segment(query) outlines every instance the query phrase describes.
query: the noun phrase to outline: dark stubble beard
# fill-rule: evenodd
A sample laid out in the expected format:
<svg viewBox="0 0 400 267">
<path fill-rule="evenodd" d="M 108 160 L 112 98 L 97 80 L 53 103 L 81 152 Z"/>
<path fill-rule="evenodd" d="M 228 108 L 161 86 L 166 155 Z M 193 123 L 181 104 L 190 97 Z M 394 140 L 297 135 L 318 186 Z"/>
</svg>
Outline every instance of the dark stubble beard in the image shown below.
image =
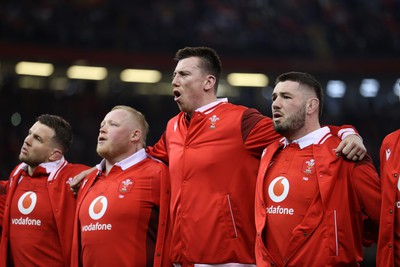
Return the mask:
<svg viewBox="0 0 400 267">
<path fill-rule="evenodd" d="M 305 116 L 306 110 L 305 112 L 305 107 L 301 107 L 303 108 L 298 112 L 291 116 L 286 118 L 285 121 L 278 123 L 277 124 L 274 120 L 274 127 L 275 131 L 283 136 L 287 136 L 287 135 L 292 133 L 301 128 L 305 125 Z"/>
</svg>

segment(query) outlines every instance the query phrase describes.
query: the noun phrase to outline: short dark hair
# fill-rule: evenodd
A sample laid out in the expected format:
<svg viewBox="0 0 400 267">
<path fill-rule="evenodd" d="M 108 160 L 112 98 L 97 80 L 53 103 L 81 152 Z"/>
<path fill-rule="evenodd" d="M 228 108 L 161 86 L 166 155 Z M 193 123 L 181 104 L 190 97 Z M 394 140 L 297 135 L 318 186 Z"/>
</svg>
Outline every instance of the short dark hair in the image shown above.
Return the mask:
<svg viewBox="0 0 400 267">
<path fill-rule="evenodd" d="M 321 118 L 323 106 L 323 90 L 321 85 L 315 77 L 307 73 L 297 72 L 292 71 L 292 72 L 283 73 L 276 78 L 275 84 L 276 86 L 279 82 L 290 81 L 298 82 L 299 84 L 304 85 L 314 90 L 319 101 L 319 115 Z"/>
<path fill-rule="evenodd" d="M 192 57 L 196 57 L 200 58 L 202 63 L 201 68 L 213 75 L 216 79 L 216 84 L 215 91 L 217 91 L 218 84 L 220 79 L 222 68 L 222 64 L 220 59 L 217 53 L 214 49 L 207 47 L 185 47 L 185 48 L 178 50 L 176 53 L 174 60 L 179 61 L 186 58 Z"/>
<path fill-rule="evenodd" d="M 55 135 L 54 135 L 53 139 L 56 143 L 60 145 L 63 152 L 63 154 L 67 152 L 72 144 L 73 140 L 73 136 L 72 129 L 71 125 L 64 119 L 57 115 L 43 114 L 37 117 L 37 121 L 47 126 L 55 131 Z"/>
</svg>

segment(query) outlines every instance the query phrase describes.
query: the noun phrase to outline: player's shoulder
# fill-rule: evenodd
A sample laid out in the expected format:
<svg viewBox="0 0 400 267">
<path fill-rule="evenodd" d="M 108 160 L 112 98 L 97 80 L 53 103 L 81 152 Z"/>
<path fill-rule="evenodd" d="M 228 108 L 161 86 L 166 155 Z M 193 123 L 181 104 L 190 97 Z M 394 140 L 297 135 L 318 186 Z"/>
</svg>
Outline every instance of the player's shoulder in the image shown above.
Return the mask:
<svg viewBox="0 0 400 267">
<path fill-rule="evenodd" d="M 83 164 L 68 163 L 60 170 L 60 174 L 63 173 L 73 174 L 77 174 L 83 171 L 92 168 L 88 166 Z"/>
<path fill-rule="evenodd" d="M 147 154 L 146 162 L 147 164 L 155 166 L 160 168 L 164 168 L 166 167 L 167 169 L 167 165 L 162 161 L 154 157 L 149 154 Z"/>
<path fill-rule="evenodd" d="M 148 171 L 155 172 L 159 172 L 161 171 L 166 172 L 164 171 L 168 172 L 168 167 L 165 163 L 160 160 L 156 158 L 151 156 L 152 155 L 147 154 L 147 158 L 142 162 L 143 166 L 142 167 L 143 171 L 145 169 Z"/>
<path fill-rule="evenodd" d="M 399 129 L 395 131 L 390 133 L 384 137 L 383 143 L 390 143 L 392 142 L 397 143 L 400 139 L 400 129 Z"/>
</svg>

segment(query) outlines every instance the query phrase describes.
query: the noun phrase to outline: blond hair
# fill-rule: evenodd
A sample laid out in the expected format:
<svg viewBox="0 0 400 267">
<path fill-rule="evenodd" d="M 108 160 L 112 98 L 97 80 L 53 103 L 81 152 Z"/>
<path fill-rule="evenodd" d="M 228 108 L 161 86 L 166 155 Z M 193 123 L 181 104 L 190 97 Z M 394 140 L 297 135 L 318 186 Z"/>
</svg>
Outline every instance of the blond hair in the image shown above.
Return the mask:
<svg viewBox="0 0 400 267">
<path fill-rule="evenodd" d="M 142 143 L 145 148 L 146 144 L 146 141 L 149 129 L 149 126 L 143 114 L 137 110 L 129 106 L 123 105 L 118 105 L 111 109 L 114 110 L 124 110 L 128 112 L 132 115 L 136 122 L 138 122 L 142 132 Z"/>
</svg>

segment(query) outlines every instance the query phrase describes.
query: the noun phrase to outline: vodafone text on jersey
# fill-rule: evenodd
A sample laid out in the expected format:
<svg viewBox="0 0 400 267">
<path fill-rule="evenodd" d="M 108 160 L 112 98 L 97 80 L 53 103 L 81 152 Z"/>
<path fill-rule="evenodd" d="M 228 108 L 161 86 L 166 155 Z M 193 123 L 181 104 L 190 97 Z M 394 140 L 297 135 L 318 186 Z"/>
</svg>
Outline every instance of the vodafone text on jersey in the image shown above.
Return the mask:
<svg viewBox="0 0 400 267">
<path fill-rule="evenodd" d="M 268 195 L 271 200 L 276 203 L 282 202 L 287 196 L 289 192 L 290 187 L 288 179 L 282 176 L 280 176 L 272 180 L 268 188 Z M 278 206 L 271 205 L 265 209 L 268 214 L 282 214 L 293 215 L 294 213 L 294 209 L 292 208 L 285 208 L 278 205 Z"/>
<path fill-rule="evenodd" d="M 103 217 L 107 209 L 108 203 L 108 199 L 104 196 L 99 196 L 93 200 L 90 205 L 88 211 L 90 218 L 94 220 L 98 220 Z M 95 222 L 97 223 L 91 223 L 87 225 L 82 225 L 82 230 L 83 232 L 88 231 L 108 231 L 112 229 L 112 224 L 110 224 Z"/>
</svg>

